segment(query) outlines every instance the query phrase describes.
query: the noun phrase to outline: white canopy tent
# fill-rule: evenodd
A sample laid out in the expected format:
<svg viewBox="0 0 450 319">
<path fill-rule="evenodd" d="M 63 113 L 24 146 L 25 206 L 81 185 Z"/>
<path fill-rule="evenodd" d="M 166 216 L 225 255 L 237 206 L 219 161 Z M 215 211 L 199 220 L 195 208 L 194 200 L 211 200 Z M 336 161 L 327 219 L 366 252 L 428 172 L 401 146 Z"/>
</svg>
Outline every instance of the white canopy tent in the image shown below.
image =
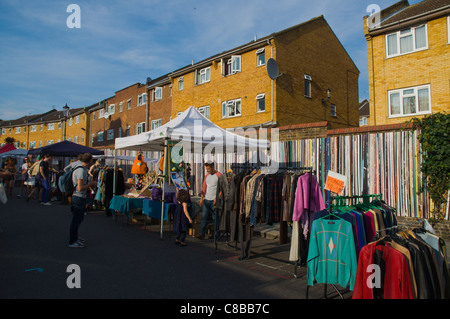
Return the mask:
<svg viewBox="0 0 450 319">
<path fill-rule="evenodd" d="M 263 139 L 256 139 L 233 133 L 226 130 L 218 126 L 205 117 L 195 108 L 191 106 L 185 111 L 174 119 L 156 129 L 136 135 L 132 136 L 115 139 L 115 150 L 164 151 L 166 164 L 164 166 L 164 178 L 166 179 L 168 175 L 167 169 L 168 167 L 167 151 L 168 141 L 182 142 L 179 144 L 185 148 L 185 152 L 206 154 L 214 149 L 215 153 L 224 153 L 245 152 L 245 150 L 260 150 L 269 149 L 270 145 L 270 141 Z M 164 205 L 161 206 L 161 239 L 163 231 L 163 219 Z M 236 130 L 239 132 L 246 133 L 244 130 Z M 254 129 L 251 133 L 257 133 Z"/>
</svg>

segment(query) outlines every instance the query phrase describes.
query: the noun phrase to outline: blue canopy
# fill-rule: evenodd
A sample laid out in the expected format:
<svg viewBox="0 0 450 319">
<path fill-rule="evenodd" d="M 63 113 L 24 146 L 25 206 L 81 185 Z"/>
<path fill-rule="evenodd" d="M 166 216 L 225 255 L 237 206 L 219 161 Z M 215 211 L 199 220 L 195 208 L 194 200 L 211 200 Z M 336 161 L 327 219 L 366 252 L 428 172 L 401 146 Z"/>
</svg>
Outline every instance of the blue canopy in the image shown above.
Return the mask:
<svg viewBox="0 0 450 319">
<path fill-rule="evenodd" d="M 64 157 L 65 156 L 69 157 L 73 156 L 75 157 L 81 154 L 86 153 L 90 153 L 93 155 L 103 155 L 105 151 L 92 148 L 75 143 L 68 141 L 64 141 L 45 146 L 40 148 L 29 150 L 28 154 L 35 155 L 43 155 L 48 154 L 54 156 L 60 156 Z"/>
</svg>

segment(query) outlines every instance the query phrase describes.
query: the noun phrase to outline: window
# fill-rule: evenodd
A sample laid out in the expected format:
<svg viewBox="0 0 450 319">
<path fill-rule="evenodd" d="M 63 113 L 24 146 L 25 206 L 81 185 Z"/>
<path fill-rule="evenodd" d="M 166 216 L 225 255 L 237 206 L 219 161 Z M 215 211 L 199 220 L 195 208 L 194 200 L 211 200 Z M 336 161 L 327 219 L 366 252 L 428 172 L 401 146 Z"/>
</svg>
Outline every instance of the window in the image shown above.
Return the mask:
<svg viewBox="0 0 450 319">
<path fill-rule="evenodd" d="M 131 108 L 131 99 L 128 99 L 127 102 L 127 106 L 129 111 Z"/>
<path fill-rule="evenodd" d="M 97 134 L 97 140 L 98 142 L 102 142 L 104 139 L 104 133 L 103 131 L 99 131 Z"/>
<path fill-rule="evenodd" d="M 115 104 L 110 104 L 108 108 L 108 114 L 111 115 L 115 113 Z"/>
<path fill-rule="evenodd" d="M 143 123 L 138 123 L 136 127 L 136 134 L 139 134 L 145 132 L 145 122 L 141 122 Z"/>
<path fill-rule="evenodd" d="M 30 132 L 36 132 L 37 130 L 37 126 L 36 125 L 32 125 L 30 128 Z M 7 134 L 5 133 L 7 132 L 3 133 L 3 134 Z"/>
<path fill-rule="evenodd" d="M 34 149 L 36 145 L 36 142 L 34 141 L 30 141 L 30 149 Z"/>
<path fill-rule="evenodd" d="M 129 124 L 126 128 L 126 136 L 130 136 L 130 127 Z"/>
<path fill-rule="evenodd" d="M 120 139 L 122 136 L 122 127 L 119 127 L 118 136 Z"/>
<path fill-rule="evenodd" d="M 21 127 L 15 127 L 15 132 L 16 134 L 20 134 L 21 130 Z"/>
<path fill-rule="evenodd" d="M 387 57 L 391 57 L 409 53 L 426 49 L 428 48 L 427 33 L 427 25 L 422 25 L 417 27 L 405 29 L 388 35 L 386 37 L 386 45 L 387 49 L 386 53 Z"/>
<path fill-rule="evenodd" d="M 107 140 L 111 140 L 114 139 L 114 129 L 111 129 L 107 130 Z"/>
<path fill-rule="evenodd" d="M 95 112 L 91 113 L 93 114 L 93 120 L 95 120 Z"/>
<path fill-rule="evenodd" d="M 144 93 L 145 94 L 138 95 L 138 106 L 143 105 L 147 104 L 146 103 L 146 94 Z"/>
<path fill-rule="evenodd" d="M 416 87 L 394 90 L 388 92 L 389 102 L 389 117 L 394 117 L 414 115 L 431 113 L 430 87 L 429 85 L 425 85 Z"/>
<path fill-rule="evenodd" d="M 75 118 L 75 124 L 79 124 L 79 116 L 78 114 Z"/>
<path fill-rule="evenodd" d="M 265 49 L 263 48 L 256 50 L 257 63 L 257 67 L 260 66 L 265 65 Z"/>
<path fill-rule="evenodd" d="M 23 129 L 23 132 L 26 133 L 27 129 L 26 125 Z"/>
<path fill-rule="evenodd" d="M 364 126 L 368 125 L 368 118 L 366 117 L 360 117 L 359 122 L 359 126 Z"/>
<path fill-rule="evenodd" d="M 123 102 L 120 102 L 119 105 L 119 112 L 122 112 L 123 110 Z"/>
<path fill-rule="evenodd" d="M 201 69 L 197 71 L 196 76 L 197 74 L 197 79 L 196 83 L 198 84 L 202 84 L 208 82 L 210 82 L 210 67 L 206 67 L 208 68 Z"/>
<path fill-rule="evenodd" d="M 6 129 L 4 128 L 2 128 L 2 134 L 5 135 L 6 133 Z"/>
<path fill-rule="evenodd" d="M 256 96 L 257 112 L 265 112 L 265 94 L 263 93 L 261 94 L 259 94 Z"/>
<path fill-rule="evenodd" d="M 104 109 L 101 109 L 97 112 L 99 112 L 99 117 L 98 115 L 99 119 L 104 118 L 104 112 L 105 114 Z"/>
<path fill-rule="evenodd" d="M 58 129 L 61 129 L 62 125 L 61 122 L 58 122 Z"/>
<path fill-rule="evenodd" d="M 72 118 L 69 118 L 68 123 L 69 126 L 72 126 Z M 41 130 L 42 130 L 42 129 L 41 128 Z"/>
<path fill-rule="evenodd" d="M 209 119 L 210 117 L 210 107 L 209 105 L 207 106 L 199 107 L 198 109 L 199 113 L 203 115 L 205 118 Z"/>
<path fill-rule="evenodd" d="M 178 90 L 180 91 L 184 89 L 184 77 L 180 77 L 178 80 Z"/>
<path fill-rule="evenodd" d="M 304 87 L 304 96 L 306 97 L 311 98 L 311 85 L 312 79 L 310 75 L 304 74 L 304 80 L 305 78 Z"/>
<path fill-rule="evenodd" d="M 237 100 L 232 100 L 226 101 L 222 103 L 222 118 L 233 117 L 242 115 L 241 114 L 241 99 L 235 99 Z"/>
<path fill-rule="evenodd" d="M 54 130 L 54 123 L 49 123 L 48 126 L 48 130 Z"/>
<path fill-rule="evenodd" d="M 152 120 L 151 123 L 151 130 L 153 130 L 161 126 L 162 124 L 162 119 L 158 119 L 156 120 Z"/>
<path fill-rule="evenodd" d="M 39 141 L 39 147 L 42 147 L 42 141 Z"/>
<path fill-rule="evenodd" d="M 162 99 L 162 87 L 156 87 L 153 91 L 153 101 L 157 101 Z"/>
<path fill-rule="evenodd" d="M 237 73 L 241 71 L 241 56 L 231 56 L 231 58 L 222 60 L 222 65 L 221 63 L 222 71 L 222 76 L 226 76 Z"/>
<path fill-rule="evenodd" d="M 84 138 L 85 138 L 84 134 L 82 134 L 81 141 L 82 144 L 84 144 Z"/>
<path fill-rule="evenodd" d="M 95 141 L 95 134 L 92 134 L 91 143 L 92 145 Z"/>
<path fill-rule="evenodd" d="M 338 116 L 336 114 L 336 106 L 335 104 L 331 104 L 330 107 L 330 116 L 334 117 Z"/>
</svg>

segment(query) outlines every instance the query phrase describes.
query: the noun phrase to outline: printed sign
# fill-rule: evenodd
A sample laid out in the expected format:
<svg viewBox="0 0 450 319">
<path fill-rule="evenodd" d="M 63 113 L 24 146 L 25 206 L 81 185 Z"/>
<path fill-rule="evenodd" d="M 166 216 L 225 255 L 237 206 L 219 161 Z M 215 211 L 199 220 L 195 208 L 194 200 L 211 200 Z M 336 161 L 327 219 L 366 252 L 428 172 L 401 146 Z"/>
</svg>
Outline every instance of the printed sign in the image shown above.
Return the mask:
<svg viewBox="0 0 450 319">
<path fill-rule="evenodd" d="M 336 173 L 332 171 L 328 171 L 328 174 L 326 182 L 325 189 L 330 191 L 339 195 L 341 195 L 342 192 L 346 184 L 346 180 L 347 180 L 346 176 Z"/>
</svg>

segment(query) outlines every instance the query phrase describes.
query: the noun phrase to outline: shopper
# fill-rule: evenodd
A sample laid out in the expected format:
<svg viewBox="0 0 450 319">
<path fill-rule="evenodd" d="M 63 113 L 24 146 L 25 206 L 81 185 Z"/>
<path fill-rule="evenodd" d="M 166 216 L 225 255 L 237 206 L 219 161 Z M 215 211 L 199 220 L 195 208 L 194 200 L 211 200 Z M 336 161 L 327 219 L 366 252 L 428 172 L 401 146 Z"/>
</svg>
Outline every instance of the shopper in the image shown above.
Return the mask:
<svg viewBox="0 0 450 319">
<path fill-rule="evenodd" d="M 29 162 L 27 157 L 24 157 L 23 159 L 23 163 L 21 167 L 21 179 L 20 194 L 16 195 L 19 199 L 20 197 L 21 199 L 23 192 L 24 187 L 25 189 L 28 193 L 26 182 L 27 181 L 29 176 L 28 171 L 29 165 L 28 167 L 28 162 Z"/>
<path fill-rule="evenodd" d="M 88 182 L 88 170 L 92 163 L 92 154 L 86 153 L 81 155 L 81 164 L 75 167 L 72 174 L 72 181 L 75 188 L 71 198 L 71 211 L 73 216 L 70 227 L 69 247 L 74 248 L 81 248 L 85 247 L 85 240 L 79 237 L 78 234 L 79 227 L 83 221 L 86 210 L 86 203 L 87 193 L 91 187 L 96 187 L 98 182 L 94 181 Z"/>
<path fill-rule="evenodd" d="M 47 154 L 45 156 L 44 154 L 44 159 L 40 162 L 39 169 L 39 174 L 40 184 L 42 188 L 42 192 L 41 203 L 43 205 L 51 205 L 51 203 L 49 203 L 49 199 L 51 187 L 51 178 L 50 163 L 52 158 L 51 155 Z"/>
<path fill-rule="evenodd" d="M 186 235 L 189 228 L 192 223 L 192 220 L 189 214 L 188 210 L 189 194 L 187 190 L 183 189 L 178 189 L 176 197 L 178 203 L 175 208 L 173 219 L 173 229 L 177 234 L 176 241 L 175 243 L 182 246 L 182 247 L 186 246 L 185 241 Z"/>
<path fill-rule="evenodd" d="M 6 194 L 10 199 L 12 196 L 12 192 L 14 184 L 15 175 L 17 172 L 17 170 L 13 160 L 11 158 L 9 159 L 8 160 L 7 164 L 4 169 L 4 170 L 10 173 L 9 175 L 4 178 L 5 184 L 5 190 Z"/>
<path fill-rule="evenodd" d="M 199 233 L 196 238 L 203 239 L 204 237 L 209 213 L 212 212 L 215 223 L 214 234 L 218 228 L 219 220 L 216 218 L 222 209 L 223 203 L 223 198 L 227 197 L 227 182 L 225 176 L 215 170 L 214 163 L 212 162 L 207 162 L 205 166 L 207 174 L 204 179 L 202 188 L 201 197 L 199 204 L 202 209 L 202 216 Z"/>
</svg>

